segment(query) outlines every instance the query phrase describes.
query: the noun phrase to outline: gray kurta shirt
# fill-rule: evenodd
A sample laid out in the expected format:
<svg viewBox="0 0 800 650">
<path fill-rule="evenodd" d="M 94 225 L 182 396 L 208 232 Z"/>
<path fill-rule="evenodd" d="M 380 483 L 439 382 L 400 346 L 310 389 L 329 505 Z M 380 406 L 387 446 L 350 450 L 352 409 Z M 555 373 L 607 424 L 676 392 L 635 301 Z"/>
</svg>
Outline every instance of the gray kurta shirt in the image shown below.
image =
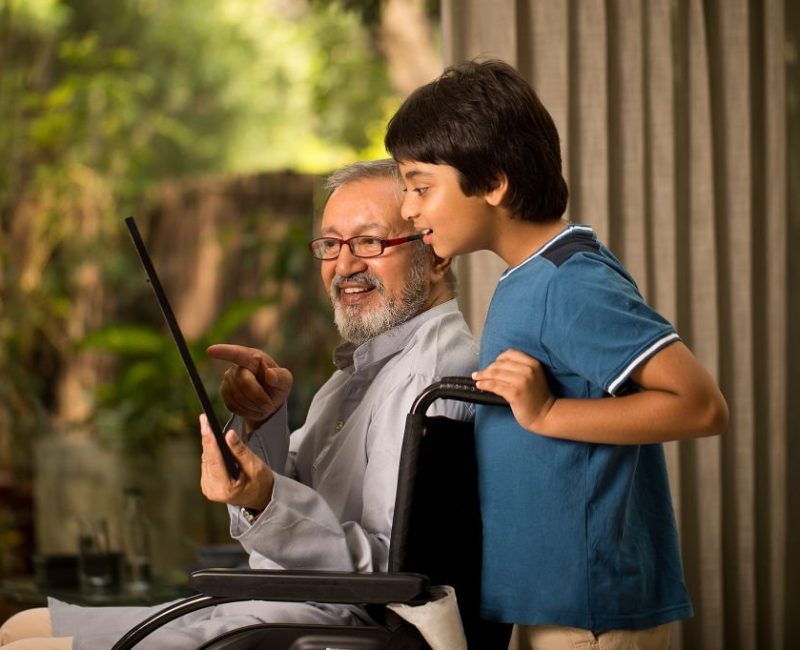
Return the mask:
<svg viewBox="0 0 800 650">
<path fill-rule="evenodd" d="M 476 367 L 478 351 L 454 299 L 423 313 L 354 349 L 348 345 L 339 346 L 335 355 L 336 372 L 315 395 L 304 425 L 289 437 L 284 407 L 249 437 L 248 445 L 276 471 L 272 502 L 251 526 L 240 517 L 238 508 L 230 507 L 231 533 L 250 554 L 250 567 L 335 570 L 386 571 L 400 453 L 406 416 L 416 396 L 429 384 L 444 376 L 468 376 Z M 195 613 L 170 624 L 144 641 L 139 648 L 188 648 L 235 627 L 262 622 L 323 622 L 335 624 L 357 624 L 362 621 L 358 608 L 298 603 L 270 603 L 252 601 L 219 606 Z M 55 636 L 75 636 L 74 649 L 109 647 L 126 630 L 159 608 L 83 608 L 49 600 Z M 472 418 L 471 405 L 440 400 L 428 412 L 465 420 Z"/>
</svg>

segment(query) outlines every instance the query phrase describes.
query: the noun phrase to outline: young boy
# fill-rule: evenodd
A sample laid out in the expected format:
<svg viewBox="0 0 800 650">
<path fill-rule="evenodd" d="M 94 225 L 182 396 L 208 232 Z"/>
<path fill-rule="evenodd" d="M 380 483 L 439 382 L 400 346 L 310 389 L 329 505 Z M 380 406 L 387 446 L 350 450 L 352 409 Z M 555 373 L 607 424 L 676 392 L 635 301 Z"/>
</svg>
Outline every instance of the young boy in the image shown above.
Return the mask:
<svg viewBox="0 0 800 650">
<path fill-rule="evenodd" d="M 478 387 L 507 398 L 512 409 L 478 408 L 476 427 L 484 523 L 483 614 L 487 619 L 518 623 L 532 647 L 667 648 L 670 622 L 693 615 L 684 582 L 662 442 L 719 434 L 727 427 L 728 407 L 714 380 L 679 338 L 672 325 L 646 304 L 629 274 L 589 227 L 564 221 L 568 192 L 562 174 L 558 133 L 552 119 L 530 86 L 511 66 L 497 60 L 457 65 L 409 96 L 389 123 L 385 145 L 400 166 L 406 193 L 402 210 L 441 258 L 487 248 L 497 254 L 510 266 L 500 278 L 487 315 L 481 341 Z"/>
</svg>

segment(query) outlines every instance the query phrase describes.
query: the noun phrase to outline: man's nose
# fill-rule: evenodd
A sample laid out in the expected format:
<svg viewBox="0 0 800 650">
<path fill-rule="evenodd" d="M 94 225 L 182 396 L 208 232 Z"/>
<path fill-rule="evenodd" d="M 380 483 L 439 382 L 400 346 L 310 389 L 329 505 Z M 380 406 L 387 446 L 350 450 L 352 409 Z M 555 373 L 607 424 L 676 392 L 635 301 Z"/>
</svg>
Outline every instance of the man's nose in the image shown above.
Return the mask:
<svg viewBox="0 0 800 650">
<path fill-rule="evenodd" d="M 367 267 L 365 260 L 354 255 L 348 245 L 344 244 L 341 248 L 336 263 L 336 274 L 346 277 L 355 273 L 363 271 Z"/>
</svg>

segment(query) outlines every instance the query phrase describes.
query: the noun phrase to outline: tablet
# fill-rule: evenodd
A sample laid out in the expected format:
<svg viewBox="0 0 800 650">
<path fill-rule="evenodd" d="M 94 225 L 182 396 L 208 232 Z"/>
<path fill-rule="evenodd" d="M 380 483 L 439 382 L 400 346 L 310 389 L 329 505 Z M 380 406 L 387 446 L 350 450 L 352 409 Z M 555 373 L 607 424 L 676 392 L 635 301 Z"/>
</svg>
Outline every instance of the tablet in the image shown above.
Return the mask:
<svg viewBox="0 0 800 650">
<path fill-rule="evenodd" d="M 223 432 L 208 395 L 206 391 L 169 302 L 163 289 L 149 254 L 133 217 L 126 217 L 125 223 L 130 233 L 132 240 L 173 338 L 176 344 L 184 365 L 189 375 L 192 385 L 207 418 L 221 452 L 229 476 L 233 479 L 238 478 L 241 469 L 225 441 Z"/>
</svg>

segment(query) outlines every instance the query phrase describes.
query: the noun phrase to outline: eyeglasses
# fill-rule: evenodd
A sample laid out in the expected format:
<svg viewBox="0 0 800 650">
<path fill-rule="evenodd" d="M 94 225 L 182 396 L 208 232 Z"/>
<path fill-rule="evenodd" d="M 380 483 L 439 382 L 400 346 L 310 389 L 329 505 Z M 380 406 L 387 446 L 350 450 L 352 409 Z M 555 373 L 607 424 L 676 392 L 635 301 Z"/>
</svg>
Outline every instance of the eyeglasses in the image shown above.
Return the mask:
<svg viewBox="0 0 800 650">
<path fill-rule="evenodd" d="M 386 248 L 422 239 L 425 233 L 415 233 L 409 236 L 392 239 L 383 239 L 372 236 L 358 236 L 345 240 L 329 237 L 325 237 L 312 240 L 309 244 L 310 251 L 315 258 L 322 260 L 333 260 L 339 256 L 342 246 L 346 244 L 354 256 L 361 258 L 368 258 L 380 256 Z"/>
</svg>

